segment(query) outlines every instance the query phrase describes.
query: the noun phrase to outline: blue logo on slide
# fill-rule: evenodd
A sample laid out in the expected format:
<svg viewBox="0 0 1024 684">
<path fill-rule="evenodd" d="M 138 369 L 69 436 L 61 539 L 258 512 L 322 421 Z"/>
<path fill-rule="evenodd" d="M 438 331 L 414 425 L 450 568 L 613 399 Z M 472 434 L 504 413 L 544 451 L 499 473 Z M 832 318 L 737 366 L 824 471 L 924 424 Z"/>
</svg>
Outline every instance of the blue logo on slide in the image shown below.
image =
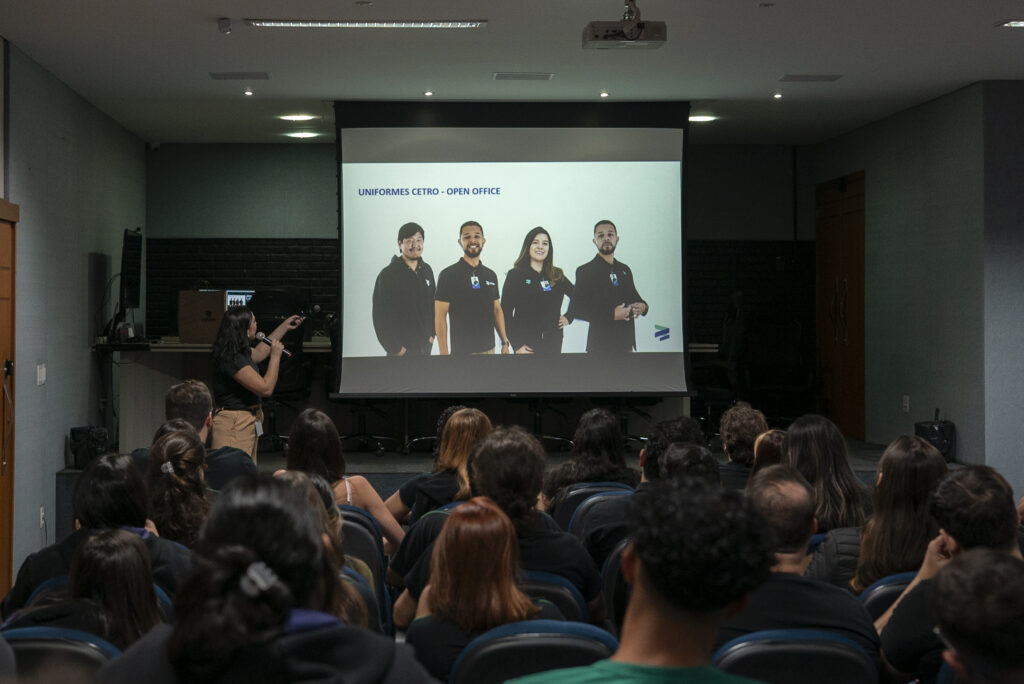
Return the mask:
<svg viewBox="0 0 1024 684">
<path fill-rule="evenodd" d="M 670 335 L 670 328 L 663 326 L 655 325 L 655 330 L 654 337 L 659 341 L 664 341 L 669 339 Z"/>
</svg>

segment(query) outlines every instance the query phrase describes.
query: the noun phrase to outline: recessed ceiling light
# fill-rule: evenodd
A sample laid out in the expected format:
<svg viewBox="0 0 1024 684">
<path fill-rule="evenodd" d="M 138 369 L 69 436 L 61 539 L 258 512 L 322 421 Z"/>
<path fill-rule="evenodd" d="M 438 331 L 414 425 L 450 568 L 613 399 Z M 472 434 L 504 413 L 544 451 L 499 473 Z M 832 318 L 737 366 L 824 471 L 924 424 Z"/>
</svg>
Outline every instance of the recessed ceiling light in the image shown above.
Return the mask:
<svg viewBox="0 0 1024 684">
<path fill-rule="evenodd" d="M 279 117 L 282 120 L 297 122 L 303 122 L 312 120 L 316 118 L 314 115 L 302 114 L 293 114 L 289 115 L 283 115 Z"/>
<path fill-rule="evenodd" d="M 773 98 L 777 100 L 782 99 L 783 95 L 782 96 L 781 92 L 776 92 L 775 94 L 774 92 Z"/>
<path fill-rule="evenodd" d="M 317 137 L 321 134 L 316 132 L 310 131 L 295 131 L 283 134 L 289 137 L 304 139 Z"/>
<path fill-rule="evenodd" d="M 605 98 L 609 97 L 609 93 L 607 91 L 603 91 L 599 94 L 601 98 Z"/>
<path fill-rule="evenodd" d="M 429 97 L 430 97 L 434 94 L 433 91 L 428 90 L 424 92 L 424 96 Z"/>
<path fill-rule="evenodd" d="M 1024 20 L 1009 20 L 1004 22 L 995 25 L 998 27 L 1019 28 L 1024 28 Z"/>
<path fill-rule="evenodd" d="M 253 91 L 250 87 L 246 87 L 244 91 L 244 95 L 250 97 L 254 95 Z"/>
<path fill-rule="evenodd" d="M 708 115 L 691 115 L 688 120 L 691 122 L 708 122 L 712 121 L 717 120 L 718 116 Z"/>
<path fill-rule="evenodd" d="M 360 28 L 409 29 L 472 29 L 486 27 L 487 20 L 414 21 L 366 21 L 344 20 L 301 20 L 279 19 L 245 19 L 246 24 L 253 27 L 270 28 Z"/>
</svg>

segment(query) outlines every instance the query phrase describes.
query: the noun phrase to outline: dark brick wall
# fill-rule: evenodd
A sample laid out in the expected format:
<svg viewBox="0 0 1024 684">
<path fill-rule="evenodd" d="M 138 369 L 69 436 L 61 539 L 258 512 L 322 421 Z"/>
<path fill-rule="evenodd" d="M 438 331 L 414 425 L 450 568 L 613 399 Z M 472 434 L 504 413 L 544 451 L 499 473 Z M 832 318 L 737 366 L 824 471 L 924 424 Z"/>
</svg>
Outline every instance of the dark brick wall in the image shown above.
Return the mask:
<svg viewBox="0 0 1024 684">
<path fill-rule="evenodd" d="M 318 304 L 326 311 L 338 311 L 339 247 L 337 239 L 273 239 L 219 238 L 215 239 L 148 239 L 146 243 L 146 321 L 148 336 L 177 335 L 177 299 L 179 290 L 201 289 L 251 289 L 287 287 L 296 289 L 308 297 L 310 307 Z"/>
</svg>

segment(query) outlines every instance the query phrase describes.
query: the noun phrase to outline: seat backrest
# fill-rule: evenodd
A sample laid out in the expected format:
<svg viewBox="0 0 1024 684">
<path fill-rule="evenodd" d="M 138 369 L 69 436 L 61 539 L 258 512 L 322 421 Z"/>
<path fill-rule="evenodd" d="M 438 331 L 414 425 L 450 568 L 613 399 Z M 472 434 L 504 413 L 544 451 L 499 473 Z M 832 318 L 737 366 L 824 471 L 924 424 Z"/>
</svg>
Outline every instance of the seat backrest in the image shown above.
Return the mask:
<svg viewBox="0 0 1024 684">
<path fill-rule="evenodd" d="M 727 673 L 748 677 L 771 684 L 804 684 L 808 682 L 828 682 L 832 684 L 872 684 L 878 681 L 878 667 L 858 644 L 845 636 L 821 630 L 805 629 L 787 629 L 753 632 L 730 641 L 720 647 L 712 657 L 712 664 Z"/>
<path fill-rule="evenodd" d="M 617 640 L 607 632 L 595 626 L 582 623 L 551 620 L 526 620 L 497 627 L 473 639 L 462 652 L 453 666 L 449 680 L 450 684 L 497 684 L 513 678 L 554 669 L 588 665 L 611 656 L 619 646 Z"/>
<path fill-rule="evenodd" d="M 623 550 L 629 544 L 630 539 L 623 539 L 615 547 L 606 560 L 602 569 L 603 588 L 605 604 L 611 616 L 616 635 L 620 634 L 631 590 L 630 585 L 626 583 L 621 570 L 621 561 Z"/>
<path fill-rule="evenodd" d="M 91 681 L 97 671 L 109 660 L 118 656 L 121 651 L 100 637 L 77 630 L 52 627 L 27 627 L 4 631 L 1 635 L 13 649 L 19 680 L 58 681 L 63 679 Z"/>
<path fill-rule="evenodd" d="M 590 495 L 584 499 L 573 512 L 570 518 L 568 531 L 582 541 L 586 526 L 587 519 L 591 512 L 600 507 L 608 500 L 632 495 L 633 491 L 624 489 L 613 489 Z"/>
<path fill-rule="evenodd" d="M 31 606 L 39 598 L 43 595 L 55 591 L 66 589 L 69 583 L 69 575 L 64 574 L 52 577 L 37 585 L 26 601 L 25 606 Z"/>
<path fill-rule="evenodd" d="M 571 485 L 561 495 L 551 514 L 554 519 L 561 529 L 568 531 L 571 518 L 577 506 L 592 495 L 608 491 L 616 490 L 632 492 L 633 488 L 626 484 L 614 482 L 585 482 Z"/>
<path fill-rule="evenodd" d="M 895 601 L 916 575 L 915 570 L 884 577 L 873 583 L 863 590 L 859 596 L 859 600 L 868 612 L 873 620 L 877 620 Z"/>
<path fill-rule="evenodd" d="M 344 567 L 342 573 L 342 580 L 347 584 L 355 589 L 365 607 L 367 614 L 368 629 L 377 633 L 383 633 L 380 617 L 380 610 L 375 591 L 361 574 L 350 567 Z"/>
<path fill-rule="evenodd" d="M 817 533 L 812 535 L 809 541 L 807 551 L 808 554 L 814 554 L 814 553 L 824 540 L 825 536 L 825 533 Z"/>
<path fill-rule="evenodd" d="M 555 605 L 566 619 L 572 621 L 586 622 L 589 618 L 589 613 L 586 602 L 579 589 L 566 578 L 549 572 L 528 570 L 523 572 L 519 588 L 528 596 L 546 599 Z"/>
<path fill-rule="evenodd" d="M 339 505 L 343 518 L 343 551 L 365 562 L 373 575 L 375 592 L 380 613 L 380 621 L 385 634 L 393 634 L 393 625 L 391 611 L 391 602 L 386 580 L 387 560 L 383 547 L 383 536 L 380 526 L 368 512 L 357 507 L 345 505 Z"/>
</svg>

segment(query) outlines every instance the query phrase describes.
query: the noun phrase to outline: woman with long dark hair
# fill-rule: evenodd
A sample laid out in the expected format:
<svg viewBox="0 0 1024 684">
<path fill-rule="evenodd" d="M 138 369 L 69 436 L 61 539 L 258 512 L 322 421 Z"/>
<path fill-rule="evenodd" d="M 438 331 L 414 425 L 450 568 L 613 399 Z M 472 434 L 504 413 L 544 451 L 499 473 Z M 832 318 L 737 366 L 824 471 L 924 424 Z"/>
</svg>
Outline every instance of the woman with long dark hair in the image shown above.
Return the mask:
<svg viewBox="0 0 1024 684">
<path fill-rule="evenodd" d="M 492 424 L 488 417 L 479 409 L 467 408 L 455 412 L 443 427 L 439 457 L 432 473 L 421 475 L 406 482 L 386 500 L 385 504 L 397 521 L 411 525 L 429 511 L 452 502 L 468 499 L 470 495 L 469 482 L 466 467 L 470 454 L 478 441 L 492 431 Z"/>
<path fill-rule="evenodd" d="M 194 552 L 193 575 L 175 598 L 176 625 L 158 626 L 100 672 L 99 681 L 108 683 L 163 682 L 324 681 L 382 682 L 390 684 L 432 681 L 405 647 L 358 627 L 347 626 L 329 612 L 337 586 L 337 572 L 323 542 L 320 519 L 312 514 L 303 493 L 267 475 L 244 475 L 232 481 L 218 496 Z"/>
<path fill-rule="evenodd" d="M 562 313 L 563 298 L 572 296 L 573 286 L 560 268 L 554 266 L 553 247 L 550 235 L 543 227 L 536 227 L 527 233 L 520 252 L 511 270 L 507 273 L 502 290 L 501 303 L 506 321 L 506 329 L 513 351 L 518 354 L 543 353 L 560 353 L 563 336 L 562 329 L 571 323 L 571 319 Z"/>
<path fill-rule="evenodd" d="M 205 448 L 193 430 L 171 432 L 158 439 L 151 448 L 147 477 L 150 507 L 150 516 L 161 536 L 189 547 L 195 544 L 201 526 L 209 510 L 209 497 L 205 483 L 206 455 Z"/>
<path fill-rule="evenodd" d="M 754 443 L 753 452 L 753 461 L 747 483 L 748 488 L 755 474 L 761 470 L 770 466 L 780 464 L 782 460 L 783 445 L 785 440 L 786 432 L 778 429 L 770 429 L 757 437 Z"/>
<path fill-rule="evenodd" d="M 380 525 L 384 535 L 393 548 L 397 548 L 404 537 L 404 531 L 386 506 L 378 493 L 364 476 L 346 476 L 346 465 L 337 428 L 330 417 L 320 410 L 309 408 L 301 412 L 292 423 L 287 446 L 286 468 L 319 475 L 330 483 L 337 503 L 359 507 L 370 513 Z"/>
<path fill-rule="evenodd" d="M 213 367 L 212 386 L 215 408 L 212 424 L 212 449 L 228 446 L 244 450 L 255 462 L 258 432 L 257 425 L 263 418 L 261 404 L 262 398 L 271 396 L 277 383 L 283 346 L 280 341 L 287 332 L 301 325 L 304 318 L 297 315 L 290 316 L 266 337 L 270 344 L 258 344 L 252 347 L 257 335 L 257 324 L 253 312 L 244 306 L 232 306 L 226 310 L 212 348 Z M 257 364 L 270 357 L 265 373 L 261 376 Z"/>
<path fill-rule="evenodd" d="M 542 500 L 548 511 L 552 511 L 559 501 L 563 492 L 571 485 L 583 482 L 618 482 L 635 487 L 640 481 L 639 472 L 626 466 L 624 444 L 618 421 L 615 416 L 605 409 L 595 408 L 584 413 L 579 420 L 573 439 L 572 457 L 549 474 L 545 481 L 542 493 Z"/>
<path fill-rule="evenodd" d="M 859 527 L 865 522 L 870 506 L 869 494 L 866 487 L 858 481 L 850 465 L 845 439 L 832 421 L 820 415 L 808 414 L 796 419 L 787 430 L 783 448 L 782 463 L 796 468 L 807 480 L 814 490 L 816 508 L 815 513 L 819 533 L 842 527 Z"/>
<path fill-rule="evenodd" d="M 405 640 L 414 648 L 418 660 L 438 679 L 446 682 L 452 666 L 462 650 L 475 636 L 506 623 L 536 618 L 562 619 L 561 613 L 549 602 L 535 603 L 516 586 L 516 575 L 519 565 L 519 543 L 512 522 L 494 502 L 485 497 L 475 497 L 453 509 L 432 548 L 430 583 L 421 593 L 416 618 L 409 627 Z"/>
</svg>

